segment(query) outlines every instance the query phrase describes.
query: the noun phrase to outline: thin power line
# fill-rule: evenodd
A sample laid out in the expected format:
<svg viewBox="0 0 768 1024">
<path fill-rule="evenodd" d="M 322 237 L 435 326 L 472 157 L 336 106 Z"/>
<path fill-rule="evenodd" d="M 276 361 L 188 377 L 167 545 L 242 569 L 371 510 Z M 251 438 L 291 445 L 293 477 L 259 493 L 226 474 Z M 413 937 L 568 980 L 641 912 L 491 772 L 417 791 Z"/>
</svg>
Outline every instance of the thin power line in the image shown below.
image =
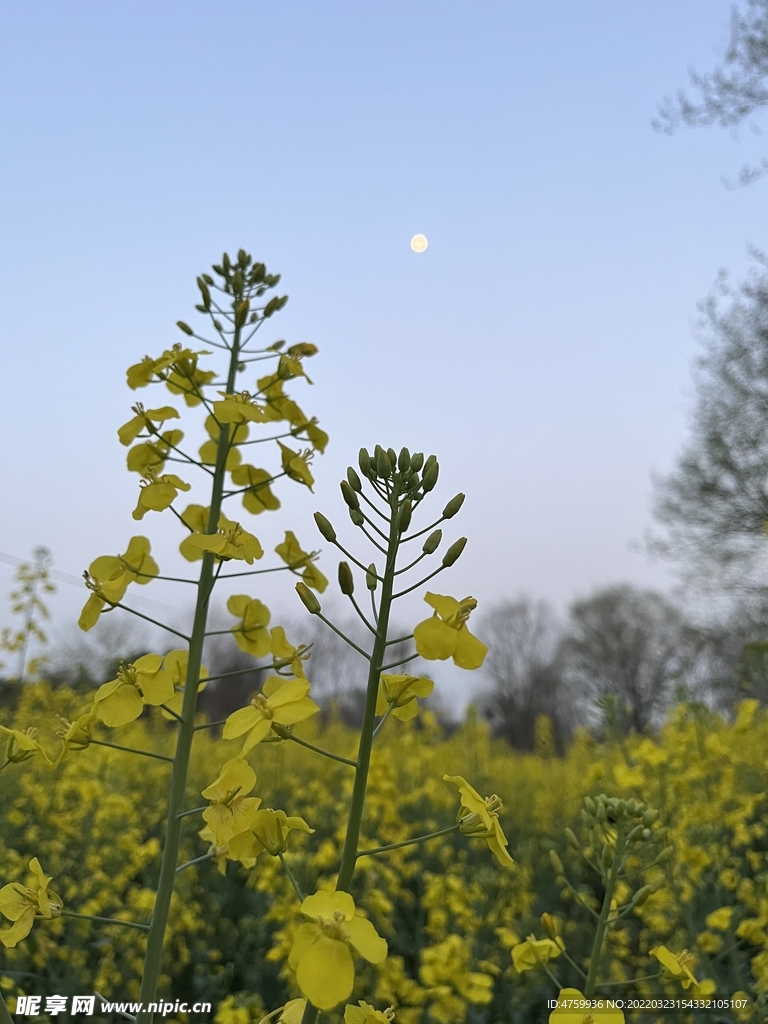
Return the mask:
<svg viewBox="0 0 768 1024">
<path fill-rule="evenodd" d="M 85 586 L 82 578 L 68 573 L 49 568 L 48 572 L 51 578 L 69 585 L 75 586 L 84 591 Z M 179 611 L 178 607 L 132 593 L 132 598 L 141 604 L 175 612 Z M 30 559 L 23 559 L 4 552 L 0 552 L 0 561 L 10 565 L 17 566 L 24 563 L 30 564 Z"/>
</svg>

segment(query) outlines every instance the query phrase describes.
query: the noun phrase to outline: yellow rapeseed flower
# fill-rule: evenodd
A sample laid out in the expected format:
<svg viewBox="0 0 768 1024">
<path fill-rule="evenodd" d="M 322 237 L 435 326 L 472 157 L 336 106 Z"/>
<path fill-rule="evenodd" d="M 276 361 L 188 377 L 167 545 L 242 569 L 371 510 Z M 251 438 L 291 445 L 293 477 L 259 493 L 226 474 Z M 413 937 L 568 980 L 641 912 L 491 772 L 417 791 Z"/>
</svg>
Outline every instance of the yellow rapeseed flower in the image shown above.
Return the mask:
<svg viewBox="0 0 768 1024">
<path fill-rule="evenodd" d="M 510 952 L 515 970 L 519 973 L 534 969 L 561 955 L 561 949 L 557 942 L 548 938 L 537 940 L 534 935 L 529 935 L 525 941 L 514 946 Z"/>
<path fill-rule="evenodd" d="M 295 574 L 300 575 L 306 584 L 322 594 L 327 587 L 329 581 L 313 562 L 318 552 L 304 552 L 293 531 L 286 531 L 284 541 L 275 548 L 277 554 Z"/>
<path fill-rule="evenodd" d="M 591 1011 L 587 1008 L 578 1008 L 579 1003 L 587 1003 L 585 996 L 580 991 L 573 988 L 563 988 L 558 995 L 558 1006 L 549 1016 L 549 1024 L 624 1024 L 625 1018 L 622 1009 L 601 1009 L 597 1011 Z M 577 1008 L 572 1008 L 569 1004 L 575 1003 Z"/>
<path fill-rule="evenodd" d="M 34 727 L 30 727 L 24 731 L 0 725 L 0 736 L 7 736 L 8 738 L 4 759 L 8 763 L 20 763 L 32 757 L 37 753 L 41 753 L 47 758 L 37 740 L 38 730 Z M 0 765 L 4 762 L 1 754 L 0 755 Z"/>
<path fill-rule="evenodd" d="M 381 677 L 375 712 L 378 717 L 385 714 L 390 704 L 393 705 L 391 714 L 402 721 L 407 721 L 415 717 L 418 712 L 417 698 L 423 698 L 430 695 L 434 687 L 434 681 L 425 677 L 416 677 L 405 674 L 391 675 L 382 673 Z"/>
<path fill-rule="evenodd" d="M 146 654 L 130 665 L 120 665 L 116 679 L 101 685 L 94 695 L 94 700 L 99 717 L 104 724 L 110 727 L 119 727 L 137 719 L 141 714 L 145 704 L 156 706 L 164 704 L 174 696 L 173 678 L 170 672 L 162 667 L 163 657 L 156 654 Z"/>
<path fill-rule="evenodd" d="M 218 777 L 212 784 L 202 791 L 202 795 L 211 802 L 209 807 L 204 810 L 202 815 L 213 833 L 218 845 L 228 845 L 233 836 L 243 831 L 248 825 L 261 803 L 261 799 L 247 796 L 255 786 L 257 777 L 250 765 L 243 758 L 234 758 L 224 764 Z"/>
<path fill-rule="evenodd" d="M 256 598 L 251 598 L 246 595 L 231 595 L 227 602 L 227 609 L 240 620 L 239 625 L 235 626 L 232 631 L 236 643 L 240 650 L 257 658 L 265 657 L 270 651 L 272 643 L 270 634 L 267 628 L 271 618 L 271 613 L 265 604 Z"/>
<path fill-rule="evenodd" d="M 512 867 L 514 862 L 507 850 L 508 842 L 499 821 L 498 814 L 503 805 L 501 800 L 496 794 L 483 799 L 462 776 L 452 776 L 445 774 L 443 779 L 456 785 L 459 789 L 461 797 L 461 805 L 457 818 L 462 833 L 476 838 L 484 838 L 501 865 L 507 867 Z"/>
<path fill-rule="evenodd" d="M 270 808 L 261 808 L 249 817 L 247 829 L 236 834 L 229 840 L 230 855 L 233 860 L 256 858 L 264 851 L 273 856 L 278 856 L 287 849 L 290 832 L 295 830 L 310 834 L 316 831 L 309 827 L 305 820 L 298 816 L 288 816 L 282 809 L 274 810 Z"/>
<path fill-rule="evenodd" d="M 318 712 L 321 708 L 309 697 L 310 683 L 304 679 L 287 681 L 274 676 L 266 681 L 261 693 L 256 696 L 247 707 L 239 709 L 229 716 L 223 730 L 223 739 L 233 739 L 246 734 L 241 754 L 245 755 L 252 747 L 259 743 L 269 734 L 273 723 L 286 726 L 297 723 Z"/>
<path fill-rule="evenodd" d="M 303 994 L 313 1005 L 322 1010 L 330 1009 L 350 996 L 354 986 L 354 966 L 351 948 L 355 950 L 371 963 L 380 964 L 387 956 L 387 941 L 378 934 L 370 920 L 356 915 L 353 897 L 345 892 L 318 892 L 306 898 L 301 907 L 302 912 L 311 920 L 298 927 L 289 957 L 289 965 L 296 973 L 296 980 Z"/>
<path fill-rule="evenodd" d="M 33 877 L 29 886 L 24 886 L 19 883 L 8 883 L 0 889 L 0 913 L 12 922 L 11 927 L 0 931 L 0 940 L 6 948 L 15 947 L 18 942 L 30 933 L 35 918 L 50 918 L 60 916 L 63 905 L 61 898 L 47 887 L 53 878 L 44 874 L 36 856 L 29 863 L 29 869 Z"/>
<path fill-rule="evenodd" d="M 413 631 L 417 654 L 428 660 L 444 660 L 451 658 L 458 667 L 471 670 L 479 668 L 483 663 L 488 648 L 468 630 L 466 623 L 470 613 L 477 607 L 477 601 L 470 596 L 461 600 L 428 592 L 423 599 L 436 611 L 432 617 L 418 624 Z"/>
<path fill-rule="evenodd" d="M 377 1010 L 365 1001 L 360 1000 L 358 1006 L 347 1004 L 345 1007 L 344 1020 L 345 1024 L 391 1024 L 395 1019 L 395 1014 L 394 1009 L 390 1007 L 382 1011 Z"/>
<path fill-rule="evenodd" d="M 121 601 L 129 585 L 134 582 L 144 586 L 159 574 L 159 567 L 151 555 L 151 544 L 147 537 L 133 536 L 124 555 L 114 556 L 100 556 L 91 563 L 86 574 L 86 585 L 92 592 L 81 613 L 78 624 L 83 631 L 88 631 L 98 620 L 106 604 L 113 606 Z"/>
</svg>

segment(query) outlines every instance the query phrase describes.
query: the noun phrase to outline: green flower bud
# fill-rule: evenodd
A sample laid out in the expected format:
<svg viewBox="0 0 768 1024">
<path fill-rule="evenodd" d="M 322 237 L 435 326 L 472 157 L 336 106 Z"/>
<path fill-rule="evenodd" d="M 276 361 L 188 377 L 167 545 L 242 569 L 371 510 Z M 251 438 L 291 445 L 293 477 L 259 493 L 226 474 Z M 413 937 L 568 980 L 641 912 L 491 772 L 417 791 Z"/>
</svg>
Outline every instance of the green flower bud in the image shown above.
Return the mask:
<svg viewBox="0 0 768 1024">
<path fill-rule="evenodd" d="M 659 816 L 659 812 L 654 809 L 647 809 L 643 815 L 642 820 L 642 824 L 646 827 L 650 827 L 655 823 Z"/>
<path fill-rule="evenodd" d="M 352 596 L 354 592 L 354 578 L 349 564 L 345 561 L 340 561 L 338 569 L 338 579 L 341 592 L 346 596 Z"/>
<path fill-rule="evenodd" d="M 194 332 L 191 327 L 181 320 L 177 321 L 177 325 L 186 335 L 192 336 Z"/>
<path fill-rule="evenodd" d="M 440 545 L 442 538 L 442 530 L 437 529 L 427 537 L 423 545 L 422 551 L 427 554 L 432 554 Z"/>
<path fill-rule="evenodd" d="M 586 809 L 590 815 L 594 816 L 596 812 L 596 806 L 595 802 L 591 796 L 586 796 L 584 799 L 584 805 Z"/>
<path fill-rule="evenodd" d="M 644 885 L 635 895 L 632 901 L 633 905 L 636 907 L 642 906 L 646 901 L 653 891 L 652 886 L 648 885 Z"/>
<path fill-rule="evenodd" d="M 410 468 L 411 457 L 407 448 L 403 447 L 400 452 L 397 461 L 398 468 L 401 474 L 405 474 Z"/>
<path fill-rule="evenodd" d="M 212 286 L 214 282 L 213 283 L 213 279 L 209 274 L 205 273 L 201 275 L 204 282 L 210 286 Z"/>
<path fill-rule="evenodd" d="M 607 845 L 604 845 L 601 858 L 603 867 L 607 870 L 612 865 L 614 857 L 613 851 L 611 847 Z"/>
<path fill-rule="evenodd" d="M 639 839 L 643 831 L 643 827 L 642 824 L 639 824 L 630 831 L 627 836 L 627 842 L 631 843 Z"/>
<path fill-rule="evenodd" d="M 544 912 L 541 916 L 541 920 L 542 928 L 546 937 L 553 941 L 557 940 L 557 933 L 554 920 L 549 913 Z"/>
<path fill-rule="evenodd" d="M 206 310 L 210 308 L 211 299 L 209 287 L 206 282 L 202 277 L 197 277 L 197 284 L 202 296 L 203 304 Z"/>
<path fill-rule="evenodd" d="M 242 327 L 245 323 L 250 309 L 250 305 L 248 299 L 244 299 L 237 307 L 235 315 L 235 327 Z"/>
<path fill-rule="evenodd" d="M 387 479 L 390 477 L 392 470 L 392 466 L 387 453 L 383 449 L 379 448 L 376 460 L 376 470 L 377 474 L 380 479 Z"/>
<path fill-rule="evenodd" d="M 459 539 L 450 546 L 443 557 L 442 564 L 445 567 L 449 567 L 455 563 L 463 552 L 467 542 L 467 538 L 465 537 Z"/>
<path fill-rule="evenodd" d="M 336 540 L 336 533 L 332 525 L 326 517 L 321 512 L 316 512 L 314 515 L 314 519 L 320 533 L 326 540 L 332 543 Z"/>
<path fill-rule="evenodd" d="M 599 802 L 596 808 L 596 812 L 595 816 L 598 823 L 601 824 L 605 823 L 606 819 L 606 809 L 604 803 Z"/>
<path fill-rule="evenodd" d="M 569 828 L 565 828 L 565 835 L 568 843 L 574 850 L 579 851 L 580 849 L 580 845 L 578 840 L 574 832 Z"/>
<path fill-rule="evenodd" d="M 436 460 L 429 468 L 425 468 L 422 478 L 422 487 L 425 493 L 431 491 L 436 485 L 439 473 L 439 467 Z"/>
<path fill-rule="evenodd" d="M 387 455 L 393 471 L 397 465 L 398 461 L 398 457 L 393 448 L 387 448 Z"/>
<path fill-rule="evenodd" d="M 367 477 L 371 475 L 371 460 L 369 454 L 365 448 L 361 448 L 358 457 L 360 469 L 363 475 Z"/>
<path fill-rule="evenodd" d="M 359 508 L 359 500 L 354 490 L 348 481 L 344 480 L 340 484 L 342 495 L 347 505 L 351 508 L 355 509 Z"/>
<path fill-rule="evenodd" d="M 238 267 L 233 276 L 232 283 L 233 291 L 237 294 L 242 293 L 244 282 L 243 274 Z M 237 316 L 239 312 L 239 307 L 236 313 L 235 322 L 237 326 Z"/>
<path fill-rule="evenodd" d="M 412 505 L 410 499 L 406 498 L 400 507 L 398 514 L 397 529 L 400 534 L 404 533 L 410 525 L 412 513 Z"/>
<path fill-rule="evenodd" d="M 646 828 L 644 828 L 642 832 L 642 836 L 643 840 L 647 840 L 646 841 L 650 839 L 652 834 L 650 829 Z"/>
<path fill-rule="evenodd" d="M 418 473 L 424 463 L 424 458 L 423 453 L 415 453 L 411 456 L 410 465 L 411 471 Z"/>
<path fill-rule="evenodd" d="M 375 564 L 371 563 L 368 568 L 366 575 L 366 586 L 371 591 L 375 591 L 378 583 Z"/>
<path fill-rule="evenodd" d="M 351 488 L 357 492 L 361 492 L 362 488 L 362 483 L 357 473 L 352 467 L 348 467 L 347 472 L 347 479 Z"/>
<path fill-rule="evenodd" d="M 555 850 L 551 849 L 549 852 L 549 859 L 552 867 L 557 875 L 564 875 L 564 868 L 561 860 Z"/>
<path fill-rule="evenodd" d="M 300 598 L 310 614 L 316 614 L 320 612 L 321 606 L 315 594 L 302 582 L 298 582 L 295 588 Z"/>
<path fill-rule="evenodd" d="M 674 852 L 674 847 L 670 845 L 663 849 L 654 860 L 653 864 L 658 865 L 664 864 L 670 859 Z"/>
<path fill-rule="evenodd" d="M 462 493 L 459 493 L 446 504 L 442 514 L 443 519 L 451 519 L 456 515 L 462 506 L 466 496 Z"/>
<path fill-rule="evenodd" d="M 359 509 L 349 508 L 349 515 L 352 522 L 356 527 L 363 527 L 365 520 L 363 514 Z"/>
</svg>

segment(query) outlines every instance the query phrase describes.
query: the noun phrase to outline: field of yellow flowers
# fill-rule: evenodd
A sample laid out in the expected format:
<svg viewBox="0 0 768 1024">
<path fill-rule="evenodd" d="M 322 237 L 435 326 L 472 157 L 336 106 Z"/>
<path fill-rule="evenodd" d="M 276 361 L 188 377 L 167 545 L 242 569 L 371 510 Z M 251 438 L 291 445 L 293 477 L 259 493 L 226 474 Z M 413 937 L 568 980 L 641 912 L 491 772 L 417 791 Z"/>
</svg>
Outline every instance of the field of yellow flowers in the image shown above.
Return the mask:
<svg viewBox="0 0 768 1024">
<path fill-rule="evenodd" d="M 382 965 L 369 965 L 357 977 L 354 998 L 395 1007 L 397 1024 L 502 1024 L 547 1020 L 546 1002 L 563 986 L 581 987 L 577 970 L 589 957 L 600 885 L 576 847 L 587 845 L 583 798 L 603 793 L 657 808 L 668 850 L 644 875 L 650 894 L 608 934 L 599 993 L 683 996 L 686 989 L 649 954 L 661 944 L 684 960 L 704 992 L 749 999 L 750 1011 L 673 1019 L 764 1020 L 768 988 L 768 713 L 745 701 L 731 725 L 699 706 L 679 705 L 656 739 L 631 737 L 621 744 L 603 745 L 580 732 L 564 758 L 555 756 L 546 720 L 539 721 L 537 753 L 521 756 L 492 738 L 471 711 L 461 729 L 446 737 L 428 713 L 413 722 L 389 722 L 374 755 L 362 833 L 384 845 L 447 827 L 455 821 L 455 788 L 439 779 L 460 770 L 477 789 L 505 796 L 501 819 L 516 866 L 505 871 L 481 844 L 457 833 L 360 861 L 356 901 L 389 943 L 390 955 Z M 68 909 L 91 916 L 147 920 L 152 904 L 164 819 L 168 764 L 92 744 L 52 771 L 37 757 L 0 774 L 0 879 L 19 879 L 36 855 Z M 212 1001 L 217 1024 L 249 1024 L 299 994 L 288 961 L 296 921 L 295 896 L 277 858 L 260 856 L 252 870 L 207 859 L 181 873 L 171 912 L 171 936 L 161 987 L 166 997 Z M 3 952 L 2 986 L 7 1001 L 20 994 L 97 992 L 108 998 L 136 998 L 145 941 L 142 931 L 60 917 L 37 924 L 26 940 Z M 332 885 L 352 776 L 343 762 L 321 761 L 296 743 L 261 743 L 249 755 L 265 805 L 288 807 L 316 830 L 310 844 L 302 832 L 286 856 L 304 892 Z M 49 722 L 53 739 L 56 716 L 76 718 L 83 699 L 68 689 L 26 685 L 17 710 L 0 724 L 20 728 Z M 195 750 L 189 784 L 189 807 L 194 807 L 234 745 L 207 733 Z M 170 751 L 172 734 L 164 723 L 141 718 L 120 736 L 125 745 Z M 526 969 L 525 940 L 549 931 L 566 948 L 542 968 Z M 185 818 L 184 855 L 189 861 L 206 854 L 199 814 Z M 323 727 L 323 747 L 349 755 L 356 736 L 338 723 Z M 305 722 L 296 734 L 316 741 L 320 726 Z M 670 1019 L 651 1012 L 627 1018 L 650 1021 Z"/>
</svg>

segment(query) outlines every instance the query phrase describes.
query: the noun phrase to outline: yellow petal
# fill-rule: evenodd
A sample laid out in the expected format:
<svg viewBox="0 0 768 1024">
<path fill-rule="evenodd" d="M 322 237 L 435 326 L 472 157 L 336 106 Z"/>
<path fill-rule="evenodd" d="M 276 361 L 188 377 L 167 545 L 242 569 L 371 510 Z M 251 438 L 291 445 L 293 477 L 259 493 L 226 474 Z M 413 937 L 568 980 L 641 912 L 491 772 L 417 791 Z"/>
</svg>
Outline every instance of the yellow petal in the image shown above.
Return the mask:
<svg viewBox="0 0 768 1024">
<path fill-rule="evenodd" d="M 256 785 L 257 777 L 252 767 L 243 758 L 232 758 L 223 765 L 218 778 L 201 793 L 205 798 L 211 800 L 226 800 L 236 791 L 243 796 L 249 793 Z"/>
<path fill-rule="evenodd" d="M 319 891 L 305 898 L 301 906 L 302 913 L 311 918 L 317 918 L 321 917 L 325 920 L 333 920 L 337 911 L 343 914 L 346 920 L 353 919 L 355 912 L 355 907 L 353 898 L 349 893 L 342 891 L 337 892 Z"/>
<path fill-rule="evenodd" d="M 378 935 L 372 923 L 368 919 L 356 916 L 346 922 L 345 927 L 350 936 L 350 942 L 365 959 L 372 963 L 380 963 L 386 958 L 388 947 L 386 939 Z"/>
<path fill-rule="evenodd" d="M 307 696 L 298 700 L 275 709 L 274 720 L 281 725 L 291 725 L 304 720 L 320 711 L 319 706 Z"/>
<path fill-rule="evenodd" d="M 456 665 L 464 669 L 473 670 L 481 667 L 487 653 L 488 648 L 464 626 L 457 631 L 458 638 L 453 658 Z"/>
<path fill-rule="evenodd" d="M 351 953 L 347 944 L 323 934 L 311 945 L 299 962 L 296 972 L 296 980 L 302 992 L 312 1004 L 322 1010 L 330 1009 L 350 997 L 354 984 L 354 967 Z"/>
<path fill-rule="evenodd" d="M 417 625 L 414 630 L 414 638 L 417 653 L 427 660 L 445 660 L 453 656 L 456 650 L 459 635 L 457 630 L 448 625 L 435 615 Z"/>
<path fill-rule="evenodd" d="M 461 608 L 460 602 L 452 597 L 427 592 L 424 597 L 425 602 L 431 606 L 443 620 L 447 620 L 457 615 Z"/>
<path fill-rule="evenodd" d="M 444 781 L 450 782 L 459 788 L 461 799 L 461 805 L 470 812 L 477 813 L 482 822 L 488 830 L 492 830 L 493 825 L 491 817 L 488 811 L 484 800 L 464 778 L 460 776 L 451 776 L 446 774 L 442 777 Z"/>
<path fill-rule="evenodd" d="M 109 727 L 119 727 L 137 719 L 141 715 L 144 705 L 134 685 L 128 684 L 121 684 L 117 690 L 104 700 L 100 701 L 98 705 L 98 713 L 103 723 Z"/>
<path fill-rule="evenodd" d="M 35 907 L 29 906 L 15 923 L 8 929 L 0 930 L 0 941 L 7 948 L 12 948 L 16 946 L 18 942 L 27 936 L 31 930 L 35 919 Z"/>
<path fill-rule="evenodd" d="M 288 963 L 291 969 L 295 971 L 300 961 L 310 947 L 322 933 L 320 926 L 314 922 L 308 922 L 300 925 L 297 929 L 294 936 L 293 945 L 289 954 Z"/>
<path fill-rule="evenodd" d="M 222 734 L 223 738 L 228 740 L 236 738 L 242 735 L 254 726 L 264 718 L 263 714 L 252 705 L 234 711 L 226 720 Z"/>
<path fill-rule="evenodd" d="M 18 920 L 31 904 L 21 894 L 22 887 L 17 883 L 8 883 L 0 889 L 0 911 L 5 917 L 14 922 Z"/>
<path fill-rule="evenodd" d="M 92 593 L 89 597 L 81 612 L 78 622 L 79 628 L 83 631 L 88 631 L 96 624 L 106 603 L 103 599 Z"/>
<path fill-rule="evenodd" d="M 249 752 L 252 748 L 263 740 L 269 733 L 271 729 L 271 721 L 265 718 L 254 726 L 246 736 L 241 751 L 241 757 Z"/>
</svg>

